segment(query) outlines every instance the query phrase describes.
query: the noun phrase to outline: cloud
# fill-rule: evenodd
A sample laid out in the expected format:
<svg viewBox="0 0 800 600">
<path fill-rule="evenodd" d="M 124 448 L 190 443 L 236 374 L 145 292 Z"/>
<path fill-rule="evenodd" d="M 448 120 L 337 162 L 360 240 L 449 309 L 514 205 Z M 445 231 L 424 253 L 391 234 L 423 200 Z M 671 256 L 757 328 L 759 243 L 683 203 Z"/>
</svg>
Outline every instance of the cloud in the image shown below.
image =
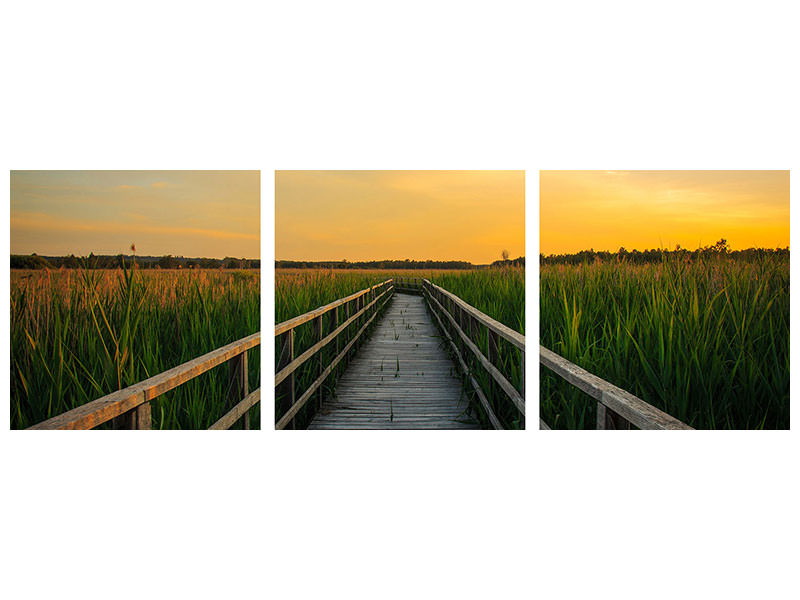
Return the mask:
<svg viewBox="0 0 800 600">
<path fill-rule="evenodd" d="M 170 183 L 169 185 L 168 183 L 163 181 L 158 181 L 160 182 L 155 182 L 151 184 L 151 187 L 154 188 L 162 189 L 163 188 L 170 187 Z"/>
<path fill-rule="evenodd" d="M 135 189 L 138 187 L 134 185 L 126 185 L 122 184 L 124 185 L 120 185 L 115 189 L 124 190 L 130 190 Z"/>
</svg>

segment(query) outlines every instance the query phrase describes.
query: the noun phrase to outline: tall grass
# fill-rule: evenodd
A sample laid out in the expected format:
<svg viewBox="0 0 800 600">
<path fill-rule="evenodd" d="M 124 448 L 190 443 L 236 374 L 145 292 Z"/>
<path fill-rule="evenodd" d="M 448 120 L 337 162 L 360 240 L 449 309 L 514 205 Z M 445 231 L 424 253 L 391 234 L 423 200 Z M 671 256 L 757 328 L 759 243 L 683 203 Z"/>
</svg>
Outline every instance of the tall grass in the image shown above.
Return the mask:
<svg viewBox="0 0 800 600">
<path fill-rule="evenodd" d="M 769 257 L 747 262 L 721 258 L 693 262 L 669 258 L 661 264 L 637 265 L 610 263 L 542 266 L 540 274 L 541 343 L 576 364 L 634 394 L 695 428 L 789 428 L 789 261 Z M 542 367 L 541 372 L 541 416 L 554 428 L 594 428 L 596 403 Z"/>
<path fill-rule="evenodd" d="M 13 274 L 11 289 L 11 427 L 24 428 L 157 374 L 259 330 L 260 312 L 260 281 L 257 271 L 180 271 L 146 272 L 121 268 L 115 271 L 39 271 Z M 152 401 L 153 427 L 201 429 L 210 426 L 230 408 L 227 398 L 230 381 L 227 365 L 222 365 Z M 250 389 L 259 386 L 259 351 L 253 349 L 248 355 Z M 258 407 L 252 417 L 258 422 Z"/>
<path fill-rule="evenodd" d="M 524 335 L 525 331 L 525 269 L 517 267 L 505 267 L 457 273 L 447 273 L 432 275 L 431 281 L 452 293 L 495 320 Z M 468 361 L 475 377 L 485 394 L 494 412 L 505 428 L 515 429 L 524 428 L 524 418 L 487 372 L 478 365 L 478 361 L 468 355 Z M 498 356 L 495 364 L 517 390 L 521 390 L 524 373 L 524 366 L 520 350 L 502 338 L 498 338 L 497 344 Z M 488 336 L 485 328 L 479 326 L 473 340 L 485 356 L 489 357 Z M 482 408 L 476 411 L 483 425 L 488 427 L 490 423 Z M 466 389 L 471 390 L 469 384 Z"/>
<path fill-rule="evenodd" d="M 276 270 L 276 323 L 284 321 L 393 277 L 426 278 L 457 295 L 486 314 L 519 332 L 524 334 L 524 269 L 511 268 L 476 271 L 365 270 L 357 271 L 315 270 Z M 481 385 L 487 391 L 495 411 L 508 428 L 524 427 L 524 423 L 518 412 L 481 369 L 476 369 L 475 374 Z M 510 374 L 510 380 L 519 390 L 522 380 L 522 367 L 519 351 L 501 340 L 499 344 L 499 363 L 505 372 Z M 312 322 L 295 329 L 295 357 L 311 346 L 317 341 Z M 311 360 L 299 368 L 296 375 L 297 396 L 313 382 L 315 371 Z M 337 379 L 347 366 L 342 363 L 324 383 L 323 395 L 331 394 Z M 309 422 L 315 410 L 311 407 L 300 415 L 298 423 Z M 480 332 L 477 342 L 486 354 L 488 341 L 485 332 Z M 276 415 L 280 416 L 285 409 L 284 397 L 276 397 Z M 325 321 L 326 332 L 331 331 L 334 326 Z M 276 339 L 276 356 L 280 355 L 281 347 Z M 344 322 L 344 315 L 340 314 L 338 324 Z M 482 417 L 483 424 L 488 424 L 488 419 Z M 333 356 L 325 355 L 326 361 Z"/>
</svg>

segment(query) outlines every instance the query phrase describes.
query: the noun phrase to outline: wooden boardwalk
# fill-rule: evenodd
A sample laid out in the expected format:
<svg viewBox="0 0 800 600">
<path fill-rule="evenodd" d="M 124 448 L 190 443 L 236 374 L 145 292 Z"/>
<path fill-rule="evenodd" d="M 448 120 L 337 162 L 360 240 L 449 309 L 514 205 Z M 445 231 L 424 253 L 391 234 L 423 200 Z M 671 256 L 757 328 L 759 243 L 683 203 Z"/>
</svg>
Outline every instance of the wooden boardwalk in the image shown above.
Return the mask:
<svg viewBox="0 0 800 600">
<path fill-rule="evenodd" d="M 399 293 L 395 293 L 381 320 L 337 383 L 333 397 L 327 398 L 309 425 L 309 429 L 477 429 L 480 425 L 469 415 L 468 404 L 456 367 L 445 352 L 440 333 L 433 323 L 422 296 Z"/>
</svg>

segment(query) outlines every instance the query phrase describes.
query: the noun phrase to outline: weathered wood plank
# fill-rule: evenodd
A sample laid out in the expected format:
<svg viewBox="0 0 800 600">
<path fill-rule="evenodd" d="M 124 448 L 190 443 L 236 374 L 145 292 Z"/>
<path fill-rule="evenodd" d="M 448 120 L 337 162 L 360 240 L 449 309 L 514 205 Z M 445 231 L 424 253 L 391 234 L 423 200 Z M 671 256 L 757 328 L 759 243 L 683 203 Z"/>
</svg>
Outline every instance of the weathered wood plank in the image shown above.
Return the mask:
<svg viewBox="0 0 800 600">
<path fill-rule="evenodd" d="M 326 399 L 321 410 L 312 421 L 309 429 L 408 429 L 437 428 L 454 429 L 477 428 L 478 424 L 469 414 L 469 404 L 464 395 L 460 380 L 454 376 L 454 365 L 440 346 L 440 335 L 433 323 L 421 295 L 397 294 L 398 282 L 396 278 L 393 298 L 384 315 L 338 382 L 333 396 Z"/>
<path fill-rule="evenodd" d="M 131 410 L 182 384 L 246 351 L 260 344 L 260 332 L 259 332 L 210 352 L 190 361 L 124 389 L 107 395 L 35 425 L 28 429 L 91 429 Z"/>
<path fill-rule="evenodd" d="M 228 430 L 240 418 L 247 415 L 250 409 L 256 405 L 260 400 L 260 387 L 249 394 L 232 409 L 211 426 L 208 430 Z"/>
<path fill-rule="evenodd" d="M 540 363 L 614 412 L 635 426 L 641 429 L 649 429 L 672 430 L 676 429 L 691 430 L 691 427 L 624 390 L 592 374 L 557 354 L 540 345 Z M 601 412 L 598 411 L 598 420 Z"/>
</svg>

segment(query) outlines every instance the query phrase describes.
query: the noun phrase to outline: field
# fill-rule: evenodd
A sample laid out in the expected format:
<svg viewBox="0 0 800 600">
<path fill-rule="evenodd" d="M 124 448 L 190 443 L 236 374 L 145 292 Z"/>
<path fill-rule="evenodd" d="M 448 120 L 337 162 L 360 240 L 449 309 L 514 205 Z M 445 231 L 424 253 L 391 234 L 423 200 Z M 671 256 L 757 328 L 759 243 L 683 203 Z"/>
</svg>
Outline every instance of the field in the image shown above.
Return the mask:
<svg viewBox="0 0 800 600">
<path fill-rule="evenodd" d="M 11 428 L 25 428 L 114 391 L 121 389 L 260 330 L 260 280 L 258 271 L 244 270 L 138 271 L 109 270 L 13 271 L 11 277 Z M 174 429 L 205 429 L 230 409 L 225 400 L 229 381 L 227 365 L 222 365 L 152 401 L 153 428 Z M 248 354 L 250 389 L 259 387 L 260 369 L 259 349 Z M 258 404 L 254 421 L 251 416 L 251 427 L 258 427 Z"/>
<path fill-rule="evenodd" d="M 694 261 L 670 259 L 660 264 L 640 265 L 613 262 L 542 266 L 540 273 L 540 338 L 543 345 L 589 371 L 634 394 L 693 427 L 707 429 L 789 428 L 789 260 L 772 257 L 753 260 L 734 260 L 724 257 Z M 596 402 L 541 367 L 541 417 L 553 428 L 594 428 Z"/>
<path fill-rule="evenodd" d="M 407 277 L 426 278 L 457 295 L 491 317 L 524 334 L 525 313 L 524 296 L 524 268 L 471 270 L 449 270 L 344 270 L 280 269 L 276 271 L 276 293 L 275 300 L 276 324 L 393 277 Z M 511 382 L 518 387 L 521 380 L 521 368 L 519 354 L 501 344 L 500 357 L 511 374 Z M 295 349 L 296 356 L 312 345 L 315 339 L 311 323 L 296 328 Z M 509 427 L 522 426 L 516 420 L 518 416 L 505 400 L 494 398 L 493 403 L 498 407 L 499 417 L 507 422 Z M 297 377 L 296 389 L 305 389 L 313 380 L 313 369 L 300 367 Z M 341 374 L 342 369 L 337 367 L 332 382 Z M 307 420 L 310 415 L 302 414 L 299 421 Z M 483 335 L 483 348 L 485 353 L 486 340 Z M 330 384 L 325 389 L 326 394 L 331 391 Z M 280 351 L 276 344 L 276 357 Z"/>
</svg>

